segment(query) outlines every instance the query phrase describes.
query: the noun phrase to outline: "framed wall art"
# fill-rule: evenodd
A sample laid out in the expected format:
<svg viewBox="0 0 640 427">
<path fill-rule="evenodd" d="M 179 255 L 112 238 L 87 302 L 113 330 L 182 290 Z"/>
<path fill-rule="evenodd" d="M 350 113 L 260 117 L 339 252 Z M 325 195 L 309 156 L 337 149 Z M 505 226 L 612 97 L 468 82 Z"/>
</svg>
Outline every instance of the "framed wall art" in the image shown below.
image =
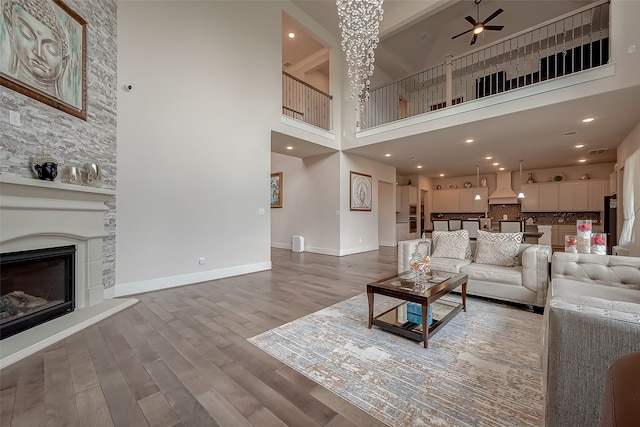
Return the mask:
<svg viewBox="0 0 640 427">
<path fill-rule="evenodd" d="M 3 0 L 0 23 L 0 84 L 27 96 L 82 119 L 86 121 L 86 32 L 87 22 L 60 0 Z"/>
<path fill-rule="evenodd" d="M 283 186 L 282 188 L 283 180 L 283 173 L 281 172 L 271 173 L 270 192 L 270 198 L 271 208 L 282 208 L 282 200 L 283 192 L 282 194 Z"/>
<path fill-rule="evenodd" d="M 355 211 L 371 211 L 372 207 L 372 179 L 370 175 L 360 173 L 351 171 L 350 174 L 350 210 Z"/>
</svg>

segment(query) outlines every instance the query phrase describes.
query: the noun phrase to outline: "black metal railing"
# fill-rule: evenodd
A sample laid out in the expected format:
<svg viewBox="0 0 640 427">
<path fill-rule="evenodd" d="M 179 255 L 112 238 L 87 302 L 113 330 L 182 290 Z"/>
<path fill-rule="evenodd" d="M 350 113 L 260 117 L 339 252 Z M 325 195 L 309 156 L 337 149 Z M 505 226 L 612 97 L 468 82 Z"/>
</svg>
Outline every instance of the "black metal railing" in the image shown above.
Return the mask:
<svg viewBox="0 0 640 427">
<path fill-rule="evenodd" d="M 462 103 L 606 64 L 609 59 L 609 0 L 604 0 L 541 24 L 489 45 L 455 57 L 450 57 L 442 64 L 395 82 L 370 90 L 370 99 L 363 112 L 361 128 L 365 129 Z"/>
<path fill-rule="evenodd" d="M 292 118 L 326 130 L 331 130 L 331 104 L 332 96 L 315 88 L 307 83 L 283 71 L 282 74 L 282 114 Z"/>
</svg>

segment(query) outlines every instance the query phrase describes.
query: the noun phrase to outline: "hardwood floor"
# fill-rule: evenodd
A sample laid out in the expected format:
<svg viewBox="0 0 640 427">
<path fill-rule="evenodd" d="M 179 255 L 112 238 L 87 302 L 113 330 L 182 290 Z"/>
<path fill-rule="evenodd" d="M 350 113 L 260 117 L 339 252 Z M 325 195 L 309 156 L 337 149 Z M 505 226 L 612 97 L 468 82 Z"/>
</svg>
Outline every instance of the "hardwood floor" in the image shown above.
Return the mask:
<svg viewBox="0 0 640 427">
<path fill-rule="evenodd" d="M 246 339 L 365 291 L 368 282 L 396 274 L 396 248 L 386 248 L 366 253 L 340 257 L 272 249 L 273 270 L 138 295 L 139 303 L 1 371 L 0 376 L 0 426 L 245 426 L 383 426 L 379 421 L 248 343 Z"/>
</svg>

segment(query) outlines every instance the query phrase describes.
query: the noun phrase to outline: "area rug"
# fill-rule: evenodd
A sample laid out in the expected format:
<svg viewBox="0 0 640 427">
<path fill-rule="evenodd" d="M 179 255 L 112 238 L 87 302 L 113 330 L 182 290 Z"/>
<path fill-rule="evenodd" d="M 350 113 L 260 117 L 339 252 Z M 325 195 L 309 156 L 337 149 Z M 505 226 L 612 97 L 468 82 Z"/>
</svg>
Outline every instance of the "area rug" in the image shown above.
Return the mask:
<svg viewBox="0 0 640 427">
<path fill-rule="evenodd" d="M 362 294 L 248 339 L 254 345 L 390 426 L 539 426 L 541 422 L 543 397 L 539 353 L 542 316 L 522 309 L 481 299 L 467 297 L 467 312 L 462 312 L 429 339 L 428 350 L 419 343 L 376 328 L 367 329 L 368 308 L 366 294 Z M 376 295 L 376 314 L 400 302 L 393 299 Z"/>
</svg>

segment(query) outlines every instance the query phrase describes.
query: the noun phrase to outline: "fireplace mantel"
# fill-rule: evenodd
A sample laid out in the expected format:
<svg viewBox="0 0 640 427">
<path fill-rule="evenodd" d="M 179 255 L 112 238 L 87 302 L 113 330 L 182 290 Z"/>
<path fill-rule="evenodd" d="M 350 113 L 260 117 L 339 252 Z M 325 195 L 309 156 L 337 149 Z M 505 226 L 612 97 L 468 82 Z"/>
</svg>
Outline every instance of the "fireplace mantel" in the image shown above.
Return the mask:
<svg viewBox="0 0 640 427">
<path fill-rule="evenodd" d="M 79 327 L 85 327 L 106 315 L 136 302 L 136 300 L 104 300 L 103 239 L 107 234 L 105 227 L 105 214 L 110 208 L 105 204 L 116 196 L 114 190 L 81 185 L 37 180 L 2 172 L 0 178 L 0 253 L 6 253 L 71 245 L 76 245 L 76 276 L 75 303 L 76 311 L 17 334 L 2 341 L 0 364 L 2 367 L 77 331 Z M 69 328 L 68 323 L 75 325 Z"/>
</svg>

